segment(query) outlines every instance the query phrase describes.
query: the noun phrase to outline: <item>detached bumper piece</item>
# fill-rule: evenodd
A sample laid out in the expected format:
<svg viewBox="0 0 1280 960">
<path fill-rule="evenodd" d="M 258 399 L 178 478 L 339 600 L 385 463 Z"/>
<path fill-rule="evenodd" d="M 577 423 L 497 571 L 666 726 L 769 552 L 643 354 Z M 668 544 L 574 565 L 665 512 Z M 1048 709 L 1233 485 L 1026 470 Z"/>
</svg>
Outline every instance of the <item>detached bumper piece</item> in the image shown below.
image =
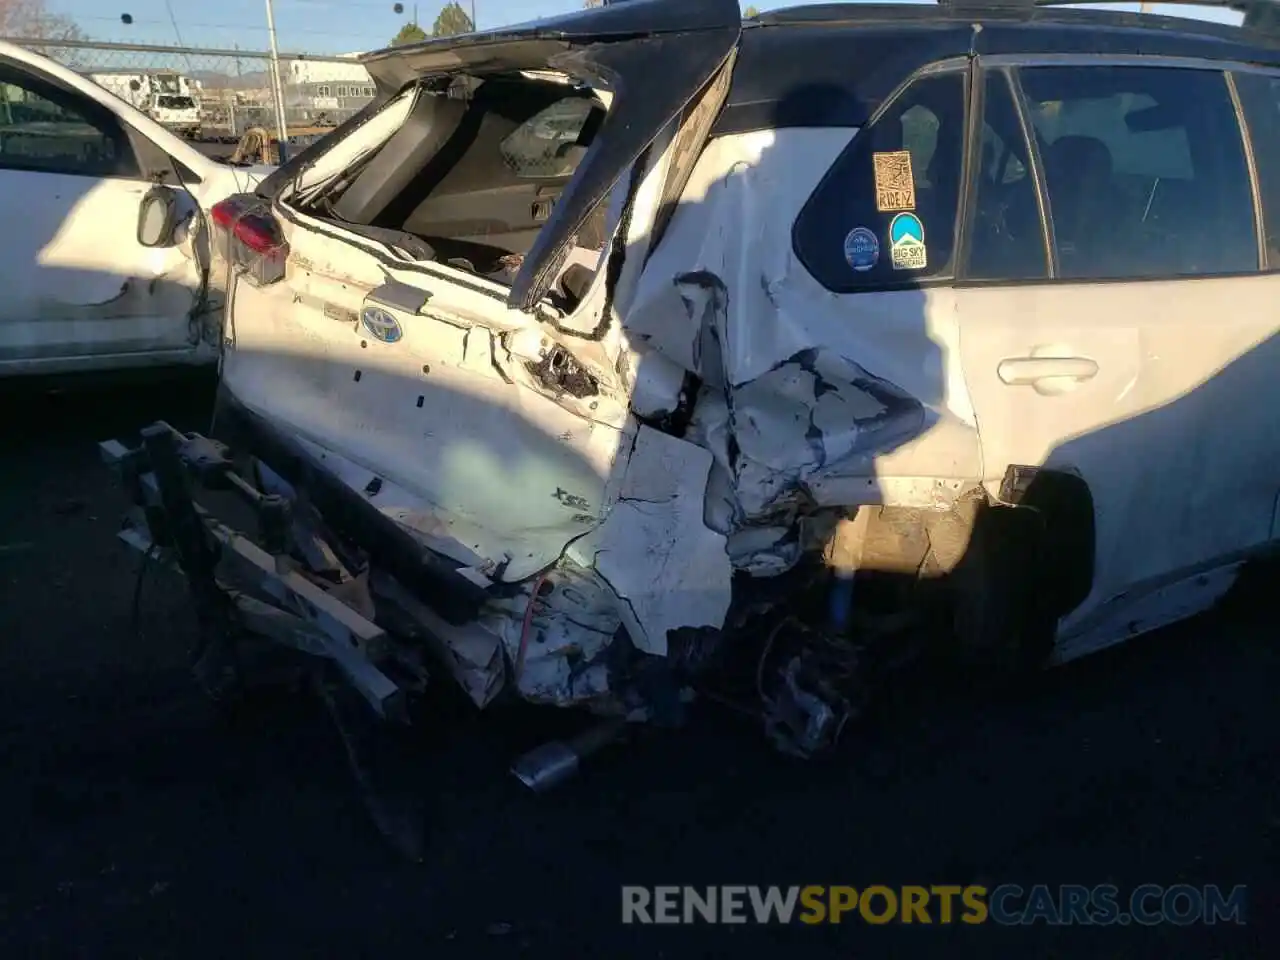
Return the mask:
<svg viewBox="0 0 1280 960">
<path fill-rule="evenodd" d="M 420 860 L 421 837 L 403 813 L 392 812 L 393 798 L 377 784 L 378 772 L 370 769 L 360 745 L 369 741 L 364 718 L 407 725 L 409 698 L 425 689 L 428 677 L 420 650 L 398 642 L 375 623 L 367 567 L 328 539 L 318 518 L 285 497 L 263 492 L 255 480 L 260 466 L 252 458 L 236 459 L 225 445 L 197 434 L 184 434 L 161 421 L 141 431 L 142 445 L 132 449 L 113 439 L 99 444 L 104 461 L 116 471 L 132 502 L 119 536 L 147 558 L 177 565 L 188 581 L 200 637 L 192 665 L 199 682 L 216 701 L 227 702 L 258 679 L 248 664 L 262 661 L 264 651 L 281 652 L 295 679 L 310 681 L 336 723 L 351 767 L 376 826 L 406 855 Z M 257 543 L 219 519 L 194 494 L 249 515 L 257 530 Z M 344 703 L 361 700 L 368 709 L 354 711 Z"/>
</svg>

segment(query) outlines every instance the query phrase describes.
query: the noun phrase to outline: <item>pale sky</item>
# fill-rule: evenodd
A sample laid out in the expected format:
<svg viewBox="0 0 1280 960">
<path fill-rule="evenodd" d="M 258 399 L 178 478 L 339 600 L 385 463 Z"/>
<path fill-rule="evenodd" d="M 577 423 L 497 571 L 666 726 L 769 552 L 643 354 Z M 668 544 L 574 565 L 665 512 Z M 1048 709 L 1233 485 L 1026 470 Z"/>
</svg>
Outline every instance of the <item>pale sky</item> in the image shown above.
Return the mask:
<svg viewBox="0 0 1280 960">
<path fill-rule="evenodd" d="M 264 0 L 121 0 L 45 0 L 50 10 L 72 17 L 93 40 L 174 45 L 180 38 L 185 45 L 265 50 L 268 46 Z M 413 17 L 414 3 L 403 0 L 404 14 L 394 13 L 394 0 L 273 0 L 280 50 L 291 52 L 331 53 L 361 51 L 385 46 L 402 24 Z M 476 19 L 482 28 L 516 23 L 573 10 L 581 5 L 581 0 L 474 0 Z M 1227 22 L 1239 22 L 1239 14 L 1210 8 L 1165 7 L 1157 10 L 1183 16 L 1197 16 Z M 442 0 L 418 2 L 418 20 L 429 28 L 442 4 Z M 755 3 L 762 10 L 799 3 Z M 1137 3 L 1116 3 L 1114 9 L 1137 10 Z M 119 18 L 125 12 L 133 17 L 133 25 L 125 26 Z M 465 10 L 470 8 L 473 0 L 461 0 Z"/>
</svg>

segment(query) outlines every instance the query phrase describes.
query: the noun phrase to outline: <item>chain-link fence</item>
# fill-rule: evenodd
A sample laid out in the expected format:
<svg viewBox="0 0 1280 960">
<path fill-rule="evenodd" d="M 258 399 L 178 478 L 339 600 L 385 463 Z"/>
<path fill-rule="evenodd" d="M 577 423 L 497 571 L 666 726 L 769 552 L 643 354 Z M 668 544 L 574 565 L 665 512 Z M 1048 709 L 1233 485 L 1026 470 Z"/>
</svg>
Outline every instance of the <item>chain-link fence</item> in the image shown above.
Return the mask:
<svg viewBox="0 0 1280 960">
<path fill-rule="evenodd" d="M 160 122 L 202 141 L 236 142 L 249 128 L 261 128 L 274 138 L 277 129 L 270 53 L 260 51 L 189 48 L 143 45 L 2 38 L 47 57 L 85 75 Z M 278 59 L 286 122 L 291 143 L 305 143 L 353 115 L 373 98 L 374 87 L 366 71 L 352 56 L 317 56 L 281 52 Z"/>
</svg>

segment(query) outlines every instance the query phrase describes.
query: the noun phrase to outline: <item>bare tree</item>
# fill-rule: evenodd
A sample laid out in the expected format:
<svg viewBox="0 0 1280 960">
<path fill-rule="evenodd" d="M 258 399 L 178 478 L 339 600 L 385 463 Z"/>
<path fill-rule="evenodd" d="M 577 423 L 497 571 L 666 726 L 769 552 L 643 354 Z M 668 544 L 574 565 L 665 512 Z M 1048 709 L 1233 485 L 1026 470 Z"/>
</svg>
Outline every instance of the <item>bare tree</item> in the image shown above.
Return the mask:
<svg viewBox="0 0 1280 960">
<path fill-rule="evenodd" d="M 76 23 L 68 17 L 50 12 L 44 0 L 0 0 L 0 36 L 28 39 L 82 40 L 85 36 Z"/>
</svg>

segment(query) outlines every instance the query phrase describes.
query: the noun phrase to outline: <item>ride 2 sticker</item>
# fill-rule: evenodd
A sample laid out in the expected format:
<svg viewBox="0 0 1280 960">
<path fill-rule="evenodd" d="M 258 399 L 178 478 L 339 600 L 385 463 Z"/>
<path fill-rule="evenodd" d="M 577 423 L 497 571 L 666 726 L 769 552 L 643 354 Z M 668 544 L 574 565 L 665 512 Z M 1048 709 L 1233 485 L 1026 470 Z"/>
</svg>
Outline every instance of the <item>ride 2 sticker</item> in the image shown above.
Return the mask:
<svg viewBox="0 0 1280 960">
<path fill-rule="evenodd" d="M 870 270 L 878 263 L 880 251 L 879 242 L 875 233 L 867 227 L 859 226 L 849 232 L 844 241 L 844 255 L 853 270 L 857 272 L 865 272 Z"/>
<path fill-rule="evenodd" d="M 919 270 L 927 267 L 927 252 L 922 221 L 913 213 L 906 212 L 897 214 L 890 223 L 889 232 L 891 262 L 894 270 Z"/>
<path fill-rule="evenodd" d="M 910 152 L 906 150 L 888 152 L 877 152 L 873 154 L 873 169 L 877 208 L 879 212 L 910 211 L 916 208 L 915 186 Z"/>
</svg>

